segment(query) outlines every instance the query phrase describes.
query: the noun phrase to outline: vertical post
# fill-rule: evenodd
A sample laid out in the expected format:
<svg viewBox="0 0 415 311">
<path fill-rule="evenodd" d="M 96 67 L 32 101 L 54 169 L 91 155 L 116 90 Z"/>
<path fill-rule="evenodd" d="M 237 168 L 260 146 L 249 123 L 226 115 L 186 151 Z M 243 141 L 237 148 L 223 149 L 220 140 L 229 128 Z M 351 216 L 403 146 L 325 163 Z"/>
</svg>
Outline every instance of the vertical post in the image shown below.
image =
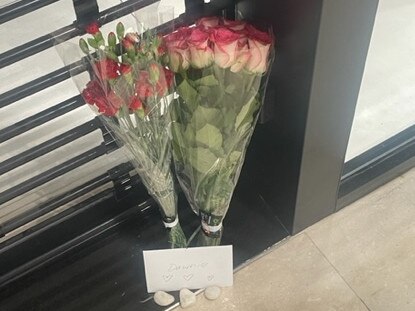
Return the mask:
<svg viewBox="0 0 415 311">
<path fill-rule="evenodd" d="M 74 7 L 77 20 L 77 21 L 79 25 L 83 25 L 87 24 L 92 21 L 97 20 L 99 16 L 99 8 L 96 0 L 72 0 L 73 2 Z"/>
<path fill-rule="evenodd" d="M 335 212 L 339 186 L 356 105 L 378 4 L 378 0 L 340 0 L 336 1 L 326 0 L 323 3 L 315 62 L 304 143 L 294 223 L 294 233 L 299 231 L 327 216 Z"/>
<path fill-rule="evenodd" d="M 273 115 L 267 117 L 264 124 L 258 125 L 248 152 L 245 168 L 249 175 L 253 186 L 253 191 L 257 191 L 291 233 L 296 233 L 334 212 L 336 205 L 338 188 L 357 98 L 374 21 L 378 0 L 361 1 L 357 0 L 240 0 L 237 7 L 246 18 L 266 22 L 273 26 L 276 37 L 276 60 L 271 74 L 264 108 L 270 104 Z"/>
</svg>

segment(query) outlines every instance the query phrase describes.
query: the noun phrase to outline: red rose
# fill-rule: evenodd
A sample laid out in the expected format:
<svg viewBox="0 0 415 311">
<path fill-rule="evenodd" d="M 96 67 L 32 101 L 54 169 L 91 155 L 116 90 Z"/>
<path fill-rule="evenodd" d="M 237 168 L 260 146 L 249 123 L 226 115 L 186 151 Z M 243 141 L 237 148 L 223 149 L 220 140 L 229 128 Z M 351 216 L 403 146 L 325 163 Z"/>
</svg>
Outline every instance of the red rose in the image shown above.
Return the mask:
<svg viewBox="0 0 415 311">
<path fill-rule="evenodd" d="M 93 22 L 91 23 L 85 27 L 85 31 L 89 34 L 94 35 L 101 30 L 99 30 L 99 26 L 98 22 Z"/>
<path fill-rule="evenodd" d="M 174 73 L 170 70 L 166 68 L 163 67 L 165 78 L 168 88 L 169 88 L 173 85 L 174 77 Z"/>
<path fill-rule="evenodd" d="M 180 27 L 177 31 L 170 34 L 165 37 L 165 42 L 169 59 L 169 64 L 171 69 L 175 72 L 179 71 L 181 69 L 186 70 L 189 66 L 189 62 L 190 54 L 188 45 L 187 40 L 191 32 L 191 29 L 187 27 Z"/>
<path fill-rule="evenodd" d="M 99 109 L 97 110 L 107 116 L 114 116 L 118 111 L 122 104 L 122 99 L 117 96 L 113 91 L 106 91 L 104 87 L 96 80 L 91 80 L 93 81 L 89 81 L 86 87 L 82 92 L 82 96 L 87 103 L 91 105 L 94 105 Z"/>
<path fill-rule="evenodd" d="M 251 56 L 246 64 L 246 69 L 254 73 L 264 73 L 267 69 L 268 58 L 270 49 L 272 42 L 272 38 L 269 33 L 263 32 L 257 29 L 251 25 L 247 25 L 246 31 L 248 38 L 249 49 Z"/>
<path fill-rule="evenodd" d="M 125 64 L 121 64 L 119 70 L 122 75 L 126 75 L 132 72 L 132 67 L 129 65 Z"/>
<path fill-rule="evenodd" d="M 133 97 L 131 100 L 129 105 L 129 109 L 134 110 L 132 111 L 136 110 L 144 108 L 143 107 L 143 105 L 140 99 L 136 97 Z"/>
<path fill-rule="evenodd" d="M 135 33 L 128 33 L 125 35 L 125 39 L 129 41 L 133 44 L 138 43 L 139 41 L 139 36 Z"/>
<path fill-rule="evenodd" d="M 142 100 L 144 100 L 154 94 L 154 89 L 149 79 L 149 73 L 146 71 L 141 71 L 138 78 L 136 85 L 136 90 L 138 97 Z"/>
<path fill-rule="evenodd" d="M 134 50 L 134 43 L 133 43 L 127 39 L 125 38 L 123 39 L 122 40 L 122 45 L 125 49 L 125 50 L 129 51 Z"/>
<path fill-rule="evenodd" d="M 190 55 L 190 62 L 194 68 L 204 68 L 208 66 L 212 63 L 213 59 L 213 52 L 209 45 L 209 33 L 204 30 L 203 28 L 199 27 L 195 27 L 190 34 L 188 40 Z"/>
<path fill-rule="evenodd" d="M 155 83 L 159 81 L 161 77 L 160 75 L 161 73 L 161 65 L 158 64 L 154 62 L 150 64 L 149 65 L 148 72 L 149 74 L 150 82 L 154 84 Z"/>
<path fill-rule="evenodd" d="M 103 59 L 96 62 L 94 68 L 96 74 L 99 78 L 103 80 L 114 79 L 118 77 L 119 75 L 120 64 L 117 62 L 113 60 L 109 59 Z"/>
<path fill-rule="evenodd" d="M 197 21 L 196 22 L 196 26 L 200 26 L 205 29 L 213 28 L 219 25 L 220 21 L 220 18 L 215 16 L 213 17 L 205 17 L 201 18 Z"/>
<path fill-rule="evenodd" d="M 241 37 L 241 35 L 231 30 L 224 27 L 219 27 L 214 29 L 211 36 L 211 40 L 214 45 L 214 60 L 217 65 L 222 68 L 226 68 L 231 67 L 235 63 L 236 57 L 236 53 L 238 41 Z"/>
</svg>

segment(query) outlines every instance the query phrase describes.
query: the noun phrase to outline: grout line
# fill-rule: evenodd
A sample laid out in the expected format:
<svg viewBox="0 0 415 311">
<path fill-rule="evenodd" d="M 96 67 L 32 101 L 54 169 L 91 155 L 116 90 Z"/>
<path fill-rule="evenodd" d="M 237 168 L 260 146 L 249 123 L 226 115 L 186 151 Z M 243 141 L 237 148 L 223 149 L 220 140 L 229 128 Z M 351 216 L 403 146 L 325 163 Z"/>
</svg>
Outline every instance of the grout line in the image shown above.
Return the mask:
<svg viewBox="0 0 415 311">
<path fill-rule="evenodd" d="M 308 234 L 307 232 L 303 232 L 312 243 L 317 249 L 324 258 L 329 264 L 336 272 L 344 282 L 350 289 L 355 295 L 364 305 L 367 309 L 368 311 L 372 311 L 371 310 L 365 302 L 357 293 L 353 288 L 346 280 L 343 276 L 339 271 L 332 263 L 322 251 L 315 242 Z"/>
</svg>

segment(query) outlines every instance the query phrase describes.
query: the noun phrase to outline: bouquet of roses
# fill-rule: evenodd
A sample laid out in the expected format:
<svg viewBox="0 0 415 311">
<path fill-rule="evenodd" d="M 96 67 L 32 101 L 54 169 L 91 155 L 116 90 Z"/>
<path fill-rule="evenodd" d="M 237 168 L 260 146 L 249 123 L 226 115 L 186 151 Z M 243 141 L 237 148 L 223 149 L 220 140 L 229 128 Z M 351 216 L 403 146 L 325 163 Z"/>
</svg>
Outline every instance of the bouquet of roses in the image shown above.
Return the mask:
<svg viewBox="0 0 415 311">
<path fill-rule="evenodd" d="M 131 160 L 143 183 L 160 208 L 165 226 L 168 228 L 172 247 L 186 247 L 186 239 L 178 221 L 177 206 L 177 195 L 175 191 L 174 178 L 171 170 L 170 115 L 167 110 L 172 97 L 173 73 L 162 65 L 164 51 L 161 37 L 149 32 L 140 35 L 134 32 L 126 32 L 122 23 L 117 24 L 116 33 L 110 32 L 105 40 L 97 24 L 93 23 L 87 27 L 87 32 L 93 36 L 86 39 L 80 39 L 79 46 L 88 62 L 90 69 L 90 79 L 82 91 L 82 95 L 86 103 L 90 104 L 96 111 L 105 125 L 114 133 L 116 140 L 130 151 Z"/>
<path fill-rule="evenodd" d="M 176 90 L 179 96 L 171 108 L 172 120 L 173 153 L 177 177 L 192 208 L 201 218 L 202 232 L 212 240 L 207 244 L 216 244 L 220 242 L 222 222 L 227 212 L 244 161 L 245 153 L 255 126 L 260 108 L 262 104 L 267 80 L 267 72 L 272 62 L 273 48 L 273 38 L 269 32 L 264 32 L 243 21 L 232 21 L 215 17 L 199 19 L 195 26 L 183 27 L 165 37 L 170 69 L 175 72 Z"/>
</svg>

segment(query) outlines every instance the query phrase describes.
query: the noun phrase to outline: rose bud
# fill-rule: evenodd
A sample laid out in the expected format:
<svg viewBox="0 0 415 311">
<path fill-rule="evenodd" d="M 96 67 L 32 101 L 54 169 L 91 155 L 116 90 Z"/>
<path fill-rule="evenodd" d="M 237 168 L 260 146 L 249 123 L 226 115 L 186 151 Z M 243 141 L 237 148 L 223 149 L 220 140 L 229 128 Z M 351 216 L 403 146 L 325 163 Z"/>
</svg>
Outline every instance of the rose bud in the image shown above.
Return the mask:
<svg viewBox="0 0 415 311">
<path fill-rule="evenodd" d="M 246 64 L 246 69 L 251 72 L 260 74 L 264 73 L 267 69 L 268 59 L 270 49 L 272 42 L 272 38 L 270 34 L 265 32 L 260 31 L 251 25 L 247 25 L 247 30 L 249 49 L 251 56 Z"/>
<path fill-rule="evenodd" d="M 151 63 L 149 66 L 149 74 L 150 80 L 152 83 L 156 83 L 160 78 L 160 70 L 159 65 L 155 63 Z"/>
<path fill-rule="evenodd" d="M 235 63 L 236 59 L 236 52 L 238 41 L 241 35 L 234 32 L 224 27 L 220 27 L 214 29 L 212 33 L 211 38 L 214 44 L 214 60 L 217 65 L 222 68 L 226 68 L 230 67 Z"/>
<path fill-rule="evenodd" d="M 213 52 L 209 45 L 209 34 L 199 27 L 195 27 L 191 33 L 188 42 L 189 42 L 190 60 L 191 65 L 196 68 L 203 68 L 207 67 L 212 63 L 213 59 Z"/>
<path fill-rule="evenodd" d="M 130 51 L 134 50 L 134 44 L 130 41 L 128 39 L 124 38 L 123 40 L 122 38 L 122 44 L 124 48 L 128 51 Z"/>
<path fill-rule="evenodd" d="M 251 54 L 247 43 L 243 44 L 238 43 L 236 53 L 236 58 L 235 63 L 231 66 L 230 70 L 235 73 L 236 73 L 242 70 L 245 66 L 251 56 Z"/>
<path fill-rule="evenodd" d="M 165 37 L 165 42 L 167 50 L 167 56 L 168 54 L 170 68 L 175 72 L 177 72 L 182 69 L 185 70 L 189 67 L 189 62 L 190 56 L 189 47 L 187 41 L 188 37 L 192 30 L 187 27 L 181 27 L 175 32 L 170 34 Z"/>
<path fill-rule="evenodd" d="M 116 45 L 116 38 L 115 33 L 111 32 L 108 35 L 108 45 L 111 47 L 115 47 Z"/>
<path fill-rule="evenodd" d="M 139 36 L 135 33 L 130 33 L 132 32 L 125 34 L 125 39 L 126 39 L 132 43 L 134 44 L 139 42 Z"/>
<path fill-rule="evenodd" d="M 123 40 L 121 39 L 124 38 L 124 34 L 125 30 L 124 26 L 120 21 L 116 26 L 116 32 L 119 40 Z"/>
<path fill-rule="evenodd" d="M 94 21 L 96 22 L 93 22 L 89 24 L 85 27 L 85 31 L 89 34 L 94 35 L 99 32 L 99 26 L 98 22 Z"/>
<path fill-rule="evenodd" d="M 140 99 L 135 96 L 134 96 L 130 102 L 129 107 L 129 109 L 133 110 L 142 109 L 143 109 L 143 105 Z"/>
<path fill-rule="evenodd" d="M 89 54 L 90 51 L 87 43 L 84 39 L 81 38 L 79 41 L 79 45 L 81 49 L 85 54 Z"/>
</svg>

